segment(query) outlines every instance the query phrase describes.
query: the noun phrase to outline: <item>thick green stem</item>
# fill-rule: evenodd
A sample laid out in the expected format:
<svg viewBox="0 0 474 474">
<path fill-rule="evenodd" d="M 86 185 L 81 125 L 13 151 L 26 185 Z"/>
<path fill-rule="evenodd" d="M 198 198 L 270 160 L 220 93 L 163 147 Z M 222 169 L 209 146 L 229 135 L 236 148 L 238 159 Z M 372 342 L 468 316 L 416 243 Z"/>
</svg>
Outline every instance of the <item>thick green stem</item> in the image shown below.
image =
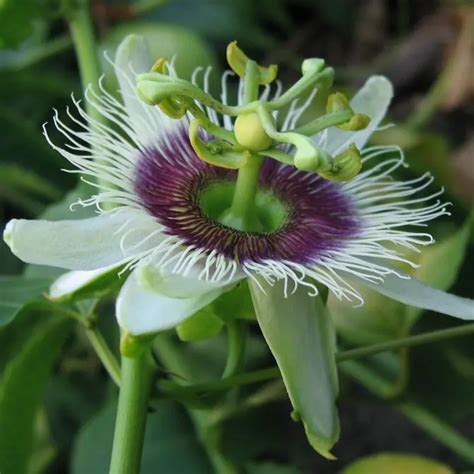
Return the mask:
<svg viewBox="0 0 474 474">
<path fill-rule="evenodd" d="M 253 153 L 247 164 L 243 167 L 239 169 L 233 199 L 231 207 L 225 223 L 244 231 L 257 231 L 261 230 L 256 214 L 255 203 L 255 199 L 260 171 L 263 159 Z M 258 99 L 259 77 L 257 62 L 249 60 L 247 63 L 244 81 L 243 103 L 248 104 Z"/>
<path fill-rule="evenodd" d="M 148 360 L 148 351 L 143 351 L 139 356 L 131 358 L 123 356 L 122 361 L 121 385 L 117 412 L 111 461 L 109 474 L 139 474 L 140 468 L 148 405 L 151 387 L 152 372 Z"/>
<path fill-rule="evenodd" d="M 263 158 L 257 155 L 252 155 L 247 165 L 239 169 L 231 208 L 224 223 L 244 231 L 257 231 L 261 230 L 256 214 L 255 203 L 255 199 L 260 170 Z"/>
</svg>

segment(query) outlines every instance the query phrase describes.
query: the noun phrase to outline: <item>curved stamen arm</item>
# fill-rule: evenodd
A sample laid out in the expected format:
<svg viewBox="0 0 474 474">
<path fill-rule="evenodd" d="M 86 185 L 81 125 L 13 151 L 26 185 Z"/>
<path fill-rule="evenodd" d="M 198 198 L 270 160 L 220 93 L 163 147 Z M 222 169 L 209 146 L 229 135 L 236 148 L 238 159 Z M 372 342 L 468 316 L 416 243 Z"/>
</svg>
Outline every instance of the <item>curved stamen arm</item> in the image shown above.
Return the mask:
<svg viewBox="0 0 474 474">
<path fill-rule="evenodd" d="M 188 81 L 155 72 L 150 72 L 137 75 L 137 91 L 142 100 L 150 105 L 157 105 L 162 101 L 170 97 L 185 97 L 196 101 L 212 109 L 221 114 L 232 116 L 236 116 L 243 113 L 255 110 L 258 100 L 242 106 L 231 106 L 224 104 Z"/>
<path fill-rule="evenodd" d="M 258 155 L 265 157 L 269 157 L 275 159 L 275 160 L 288 165 L 295 166 L 293 156 L 292 156 L 280 149 L 275 147 L 273 147 L 258 153 Z"/>
<path fill-rule="evenodd" d="M 327 128 L 347 123 L 352 117 L 354 115 L 352 111 L 348 110 L 344 110 L 327 114 L 317 118 L 314 120 L 306 124 L 291 130 L 291 132 L 298 133 L 307 136 L 312 136 L 317 133 Z"/>
<path fill-rule="evenodd" d="M 201 109 L 193 102 L 187 107 L 189 112 L 199 121 L 199 125 L 203 128 L 210 134 L 220 138 L 228 142 L 237 147 L 238 147 L 238 144 L 233 133 L 230 131 L 222 128 L 210 120 L 202 109 Z"/>
<path fill-rule="evenodd" d="M 318 148 L 310 138 L 300 134 L 292 132 L 278 132 L 275 127 L 273 117 L 263 104 L 256 109 L 262 125 L 266 133 L 274 140 L 278 142 L 294 145 L 296 149 L 294 160 L 294 165 L 299 169 L 307 171 L 312 171 L 316 172 L 329 170 L 332 166 L 332 157 L 323 150 Z"/>
<path fill-rule="evenodd" d="M 303 61 L 303 76 L 283 94 L 279 98 L 269 102 L 267 104 L 272 110 L 279 109 L 291 103 L 291 102 L 299 97 L 309 89 L 317 87 L 330 87 L 334 78 L 334 69 L 330 67 L 324 68 L 324 61 L 320 59 L 312 59 Z"/>
</svg>

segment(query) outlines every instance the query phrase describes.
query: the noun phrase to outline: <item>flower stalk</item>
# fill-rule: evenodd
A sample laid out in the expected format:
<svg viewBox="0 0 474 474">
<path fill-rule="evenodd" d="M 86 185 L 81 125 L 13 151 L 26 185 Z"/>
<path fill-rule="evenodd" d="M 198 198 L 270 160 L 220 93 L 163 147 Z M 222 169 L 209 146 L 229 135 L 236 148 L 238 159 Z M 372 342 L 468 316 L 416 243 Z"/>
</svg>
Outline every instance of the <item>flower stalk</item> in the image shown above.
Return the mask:
<svg viewBox="0 0 474 474">
<path fill-rule="evenodd" d="M 110 468 L 110 474 L 138 474 L 140 470 L 149 398 L 151 390 L 152 371 L 148 358 L 148 350 L 144 350 L 134 357 L 122 356 L 121 373 L 121 382 L 116 421 Z"/>
</svg>

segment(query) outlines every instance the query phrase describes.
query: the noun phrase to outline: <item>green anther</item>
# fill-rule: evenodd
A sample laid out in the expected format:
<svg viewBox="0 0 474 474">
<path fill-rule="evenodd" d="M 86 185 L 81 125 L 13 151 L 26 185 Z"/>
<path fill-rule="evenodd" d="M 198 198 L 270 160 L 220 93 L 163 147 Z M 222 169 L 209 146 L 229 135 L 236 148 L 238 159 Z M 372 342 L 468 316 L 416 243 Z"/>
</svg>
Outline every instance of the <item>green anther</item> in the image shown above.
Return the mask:
<svg viewBox="0 0 474 474">
<path fill-rule="evenodd" d="M 237 141 L 242 147 L 255 152 L 259 152 L 265 150 L 270 147 L 272 143 L 272 139 L 266 132 L 257 114 L 253 112 L 254 113 L 243 114 L 238 116 L 235 122 L 234 127 L 235 136 Z"/>
<path fill-rule="evenodd" d="M 334 158 L 332 166 L 330 170 L 318 173 L 323 177 L 329 180 L 340 182 L 348 181 L 355 177 L 360 171 L 362 167 L 361 154 L 355 145 L 351 144 L 346 150 Z"/>
<path fill-rule="evenodd" d="M 338 128 L 350 131 L 356 131 L 364 129 L 368 126 L 371 118 L 364 114 L 354 113 L 346 96 L 343 93 L 337 92 L 332 94 L 328 97 L 326 109 L 327 113 L 330 114 L 340 112 L 350 112 L 350 116 L 346 122 L 337 124 Z"/>
<path fill-rule="evenodd" d="M 239 150 L 224 140 L 212 140 L 206 143 L 199 137 L 199 129 L 201 125 L 200 120 L 194 120 L 190 122 L 189 131 L 189 136 L 191 144 L 198 157 L 202 160 L 212 165 L 230 169 L 238 169 L 246 165 L 251 155 L 248 150 Z"/>
<path fill-rule="evenodd" d="M 344 93 L 337 92 L 330 94 L 327 100 L 326 111 L 329 115 L 331 113 L 345 111 L 349 111 L 353 114 L 354 113 L 347 98 Z"/>
<path fill-rule="evenodd" d="M 246 75 L 246 67 L 249 59 L 246 55 L 237 45 L 237 41 L 232 41 L 227 47 L 226 55 L 228 64 L 231 68 L 239 77 L 244 78 Z M 275 80 L 278 72 L 278 65 L 272 65 L 265 67 L 258 65 L 257 69 L 258 83 L 261 85 L 268 84 Z"/>
<path fill-rule="evenodd" d="M 349 131 L 357 131 L 362 130 L 366 128 L 370 122 L 370 117 L 364 114 L 354 114 L 349 121 L 343 124 L 338 125 L 338 128 Z"/>
</svg>

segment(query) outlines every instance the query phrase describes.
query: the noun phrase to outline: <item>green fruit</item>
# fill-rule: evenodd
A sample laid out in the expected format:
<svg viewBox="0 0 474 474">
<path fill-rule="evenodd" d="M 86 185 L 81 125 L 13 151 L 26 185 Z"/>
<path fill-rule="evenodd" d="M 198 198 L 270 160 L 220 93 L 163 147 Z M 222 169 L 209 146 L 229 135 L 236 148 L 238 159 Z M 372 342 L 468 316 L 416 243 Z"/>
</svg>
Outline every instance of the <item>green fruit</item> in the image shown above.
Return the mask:
<svg viewBox="0 0 474 474">
<path fill-rule="evenodd" d="M 143 36 L 147 40 L 150 51 L 150 63 L 153 64 L 159 57 L 164 57 L 170 60 L 175 57 L 174 65 L 179 78 L 190 79 L 195 68 L 201 66 L 212 66 L 214 71 L 211 76 L 216 80 L 217 76 L 215 68 L 217 63 L 213 52 L 197 34 L 181 26 L 156 22 L 133 22 L 121 24 L 111 30 L 106 38 L 100 44 L 100 57 L 102 68 L 106 77 L 107 84 L 111 91 L 118 89 L 117 83 L 112 66 L 102 53 L 106 52 L 108 57 L 113 59 L 119 43 L 129 34 L 135 34 Z"/>
<path fill-rule="evenodd" d="M 447 466 L 438 462 L 418 455 L 395 453 L 382 453 L 361 458 L 344 469 L 341 474 L 434 474 L 454 474 L 454 472 Z"/>
</svg>

